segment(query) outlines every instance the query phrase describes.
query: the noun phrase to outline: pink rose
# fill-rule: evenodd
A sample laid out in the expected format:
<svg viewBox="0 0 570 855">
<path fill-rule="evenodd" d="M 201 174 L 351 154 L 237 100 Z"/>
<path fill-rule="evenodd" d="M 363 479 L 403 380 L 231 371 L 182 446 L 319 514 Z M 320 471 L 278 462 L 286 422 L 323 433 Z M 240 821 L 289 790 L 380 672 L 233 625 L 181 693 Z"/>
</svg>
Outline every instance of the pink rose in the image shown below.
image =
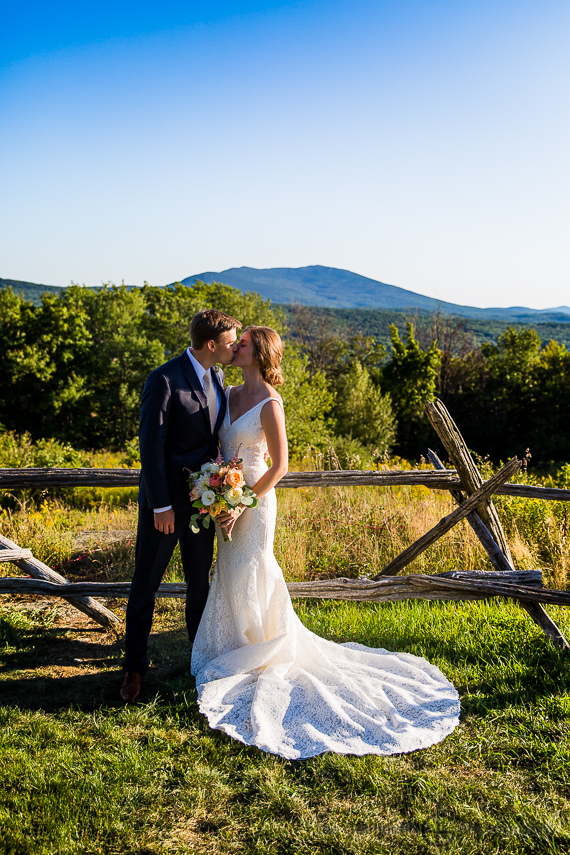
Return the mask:
<svg viewBox="0 0 570 855">
<path fill-rule="evenodd" d="M 216 488 L 220 486 L 221 484 L 221 479 L 217 474 L 213 474 L 210 478 L 209 482 L 211 487 Z"/>
<path fill-rule="evenodd" d="M 207 514 L 209 513 L 209 509 L 208 507 L 204 507 L 199 509 L 199 513 L 202 514 Z"/>
</svg>

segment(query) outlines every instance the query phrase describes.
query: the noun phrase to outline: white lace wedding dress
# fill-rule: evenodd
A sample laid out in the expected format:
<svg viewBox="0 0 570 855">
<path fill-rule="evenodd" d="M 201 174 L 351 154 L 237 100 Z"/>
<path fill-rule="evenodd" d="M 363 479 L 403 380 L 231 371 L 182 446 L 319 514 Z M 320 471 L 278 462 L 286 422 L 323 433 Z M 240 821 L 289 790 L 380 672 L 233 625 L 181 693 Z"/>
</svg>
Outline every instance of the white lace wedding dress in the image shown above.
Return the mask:
<svg viewBox="0 0 570 855">
<path fill-rule="evenodd" d="M 414 655 L 369 648 L 356 643 L 338 644 L 322 639 L 305 628 L 294 611 L 283 576 L 273 552 L 276 511 L 275 490 L 271 490 L 254 509 L 246 510 L 233 527 L 232 542 L 225 542 L 218 533 L 218 555 L 208 600 L 193 647 L 191 672 L 196 676 L 200 711 L 206 715 L 211 726 L 242 742 L 290 759 L 308 758 L 326 751 L 355 755 L 404 753 L 429 746 L 444 739 L 458 725 L 460 706 L 457 692 L 437 667 Z M 254 484 L 268 468 L 263 456 L 268 449 L 260 420 L 262 401 L 231 424 L 228 405 L 220 435 L 223 456 L 228 459 L 239 450 L 248 484 Z"/>
</svg>

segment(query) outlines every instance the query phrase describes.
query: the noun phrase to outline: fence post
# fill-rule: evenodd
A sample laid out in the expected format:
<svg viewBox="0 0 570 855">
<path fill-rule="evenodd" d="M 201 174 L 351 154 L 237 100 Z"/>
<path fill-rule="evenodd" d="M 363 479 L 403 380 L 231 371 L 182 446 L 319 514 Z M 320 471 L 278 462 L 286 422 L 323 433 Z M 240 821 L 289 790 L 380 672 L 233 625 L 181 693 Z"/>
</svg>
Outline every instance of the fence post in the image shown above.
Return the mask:
<svg viewBox="0 0 570 855">
<path fill-rule="evenodd" d="M 494 540 L 491 534 L 475 511 L 468 515 L 467 519 L 483 546 L 496 570 L 503 572 L 515 571 L 513 567 L 509 562 Z M 548 638 L 560 649 L 570 650 L 570 646 L 561 630 L 548 614 L 540 603 L 518 600 L 519 604 L 523 607 Z M 428 448 L 428 458 L 435 468 L 442 471 L 445 467 L 438 456 L 432 450 Z M 449 491 L 458 504 L 462 504 L 465 500 L 461 491 Z"/>
<path fill-rule="evenodd" d="M 483 479 L 476 465 L 460 432 L 443 403 L 439 399 L 435 402 L 426 402 L 425 411 L 428 419 L 444 445 L 466 489 L 466 493 L 470 495 L 482 485 Z M 496 510 L 490 499 L 478 508 L 478 515 L 489 530 L 508 561 L 512 564 L 512 559 L 506 538 Z"/>
<path fill-rule="evenodd" d="M 122 622 L 116 617 L 114 613 L 93 598 L 84 596 L 66 597 L 62 590 L 62 597 L 76 608 L 89 616 L 103 626 L 116 629 L 122 626 Z M 63 589 L 70 584 L 68 580 L 37 559 L 32 556 L 19 559 L 13 561 L 23 572 L 34 578 L 54 583 L 60 585 Z M 19 546 L 0 534 L 0 550 L 19 550 Z"/>
</svg>

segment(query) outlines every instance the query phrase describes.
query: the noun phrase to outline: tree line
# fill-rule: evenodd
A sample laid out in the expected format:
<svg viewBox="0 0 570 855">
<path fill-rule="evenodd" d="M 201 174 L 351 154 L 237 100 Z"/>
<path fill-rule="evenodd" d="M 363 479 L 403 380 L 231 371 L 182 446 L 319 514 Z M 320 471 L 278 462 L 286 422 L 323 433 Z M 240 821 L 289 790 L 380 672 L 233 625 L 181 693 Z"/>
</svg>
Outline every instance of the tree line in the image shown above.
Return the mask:
<svg viewBox="0 0 570 855">
<path fill-rule="evenodd" d="M 519 326 L 507 328 L 495 341 L 478 345 L 465 320 L 434 313 L 429 324 L 417 329 L 413 322 L 407 323 L 402 333 L 393 323 L 390 327 L 391 346 L 387 348 L 368 335 L 343 338 L 331 331 L 332 324 L 322 313 L 307 307 L 292 309 L 294 321 L 290 324 L 309 359 L 309 370 L 324 373 L 334 389 L 352 372 L 352 381 L 361 371 L 360 383 L 370 398 L 371 389 L 388 396 L 396 429 L 391 450 L 410 459 L 418 459 L 429 446 L 440 451 L 439 441 L 423 414 L 425 401 L 441 397 L 458 424 L 470 448 L 496 462 L 517 454 L 544 466 L 570 461 L 570 350 L 553 339 L 544 345 L 535 328 Z M 360 425 L 352 434 L 365 443 L 367 426 L 361 421 L 358 404 L 354 409 L 354 422 Z"/>
<path fill-rule="evenodd" d="M 281 311 L 255 293 L 246 293 L 219 283 L 196 282 L 193 286 L 127 288 L 109 285 L 97 290 L 73 285 L 59 295 L 45 294 L 38 306 L 15 294 L 10 288 L 0 289 L 0 422 L 4 430 L 38 439 L 53 438 L 80 448 L 134 449 L 137 439 L 140 393 L 149 371 L 187 348 L 190 320 L 198 310 L 214 306 L 249 324 L 263 324 L 277 329 L 285 338 L 283 395 L 293 456 L 302 457 L 308 445 L 323 451 L 332 447 L 342 465 L 356 465 L 394 453 L 414 460 L 437 442 L 422 413 L 425 402 L 440 396 L 448 406 L 472 449 L 497 461 L 530 448 L 535 463 L 570 460 L 570 352 L 553 340 L 545 346 L 534 328 L 509 328 L 493 343 L 477 347 L 460 320 L 434 315 L 430 328 L 418 333 L 410 322 L 402 332 L 394 325 L 390 326 L 391 346 L 380 344 L 374 335 L 339 336 L 330 331 L 325 318 L 309 308 L 298 307 L 289 311 L 287 328 Z M 230 383 L 239 383 L 240 373 L 231 367 L 225 372 Z"/>
</svg>

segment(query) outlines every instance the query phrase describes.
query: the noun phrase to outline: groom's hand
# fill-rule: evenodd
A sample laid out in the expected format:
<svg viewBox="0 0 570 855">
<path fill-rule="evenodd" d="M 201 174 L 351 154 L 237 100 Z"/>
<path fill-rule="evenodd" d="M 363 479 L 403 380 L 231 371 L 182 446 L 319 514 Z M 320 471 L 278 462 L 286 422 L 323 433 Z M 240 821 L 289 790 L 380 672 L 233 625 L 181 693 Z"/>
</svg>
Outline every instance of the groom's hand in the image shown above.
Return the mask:
<svg viewBox="0 0 570 855">
<path fill-rule="evenodd" d="M 173 509 L 171 509 L 158 513 L 154 511 L 154 527 L 164 534 L 172 534 L 175 530 L 175 517 Z"/>
</svg>

